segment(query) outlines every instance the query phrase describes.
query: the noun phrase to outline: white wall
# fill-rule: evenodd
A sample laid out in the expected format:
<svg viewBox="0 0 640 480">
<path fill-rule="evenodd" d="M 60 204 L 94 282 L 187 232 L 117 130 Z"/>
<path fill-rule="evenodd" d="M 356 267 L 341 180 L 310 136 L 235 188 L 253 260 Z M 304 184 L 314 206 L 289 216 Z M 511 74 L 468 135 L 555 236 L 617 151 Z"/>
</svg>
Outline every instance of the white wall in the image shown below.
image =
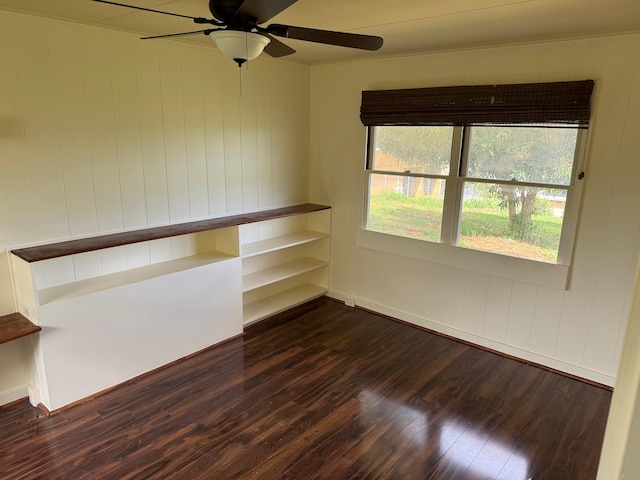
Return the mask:
<svg viewBox="0 0 640 480">
<path fill-rule="evenodd" d="M 238 66 L 212 49 L 169 41 L 140 41 L 136 35 L 0 11 L 0 245 L 0 314 L 15 311 L 5 249 L 77 237 L 307 202 L 310 67 L 262 56 L 242 71 L 242 93 Z M 39 278 L 43 285 L 54 285 L 69 272 L 90 276 L 147 264 L 155 258 L 171 258 L 181 243 L 168 241 L 145 246 L 136 245 L 84 256 L 81 265 L 51 262 Z M 20 342 L 0 348 L 0 396 L 26 383 Z"/>
<path fill-rule="evenodd" d="M 333 205 L 331 289 L 334 297 L 354 297 L 359 304 L 402 319 L 609 385 L 614 385 L 634 283 L 634 275 L 640 236 L 640 190 L 636 181 L 640 176 L 640 164 L 637 160 L 637 133 L 640 129 L 640 34 L 580 40 L 480 49 L 316 66 L 311 70 L 311 200 Z M 553 288 L 435 263 L 358 246 L 358 229 L 363 223 L 365 130 L 358 118 L 362 90 L 472 84 L 517 83 L 589 79 L 596 80 L 585 189 L 569 290 Z"/>
<path fill-rule="evenodd" d="M 601 480 L 624 479 L 632 479 L 636 478 L 640 469 L 640 458 L 637 453 L 640 449 L 640 281 L 636 285 L 633 304 L 627 328 L 619 371 L 610 409 L 597 478 Z"/>
</svg>

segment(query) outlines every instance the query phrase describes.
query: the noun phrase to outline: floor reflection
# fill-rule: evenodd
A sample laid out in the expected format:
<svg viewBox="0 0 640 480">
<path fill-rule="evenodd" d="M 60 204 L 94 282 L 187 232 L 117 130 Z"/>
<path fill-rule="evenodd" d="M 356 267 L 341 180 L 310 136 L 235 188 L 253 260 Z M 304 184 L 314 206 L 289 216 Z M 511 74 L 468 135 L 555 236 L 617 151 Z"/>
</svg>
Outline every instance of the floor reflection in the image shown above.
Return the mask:
<svg viewBox="0 0 640 480">
<path fill-rule="evenodd" d="M 409 440 L 420 445 L 424 445 L 428 441 L 427 430 L 427 414 L 418 409 L 402 404 L 386 398 L 375 392 L 364 390 L 358 396 L 361 406 L 360 418 L 363 426 L 367 426 L 374 422 L 378 422 L 383 419 L 390 424 L 388 433 L 384 436 L 393 437 L 404 436 Z"/>
<path fill-rule="evenodd" d="M 379 468 L 381 452 L 385 450 L 391 452 L 403 451 L 404 457 L 419 457 L 423 459 L 421 471 L 410 472 L 418 477 L 432 471 L 444 473 L 435 473 L 432 478 L 461 478 L 512 480 L 529 480 L 529 460 L 509 444 L 487 435 L 481 428 L 467 422 L 446 418 L 446 412 L 440 411 L 426 412 L 419 408 L 395 401 L 373 391 L 364 390 L 357 396 L 360 403 L 360 424 L 363 429 L 371 431 L 370 435 L 378 438 L 362 445 L 363 465 L 373 465 Z M 376 426 L 386 429 L 382 432 L 377 431 Z"/>
<path fill-rule="evenodd" d="M 442 460 L 455 464 L 460 468 L 464 468 L 475 477 L 505 480 L 528 480 L 529 461 L 509 445 L 488 437 L 470 424 L 465 425 L 447 418 L 441 427 L 440 440 L 440 451 L 442 455 Z"/>
</svg>

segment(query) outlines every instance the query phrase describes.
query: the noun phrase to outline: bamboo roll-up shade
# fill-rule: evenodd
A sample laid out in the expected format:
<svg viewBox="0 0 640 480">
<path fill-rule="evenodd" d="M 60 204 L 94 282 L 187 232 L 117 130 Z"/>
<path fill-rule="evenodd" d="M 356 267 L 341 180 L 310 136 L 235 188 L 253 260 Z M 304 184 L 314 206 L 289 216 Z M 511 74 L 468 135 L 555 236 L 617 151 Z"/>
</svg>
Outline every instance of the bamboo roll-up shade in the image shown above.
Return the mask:
<svg viewBox="0 0 640 480">
<path fill-rule="evenodd" d="M 531 124 L 548 123 L 584 126 L 588 125 L 590 116 L 590 101 L 594 84 L 594 80 L 523 84 L 458 86 L 391 90 L 362 91 L 361 122 L 366 126 L 401 125 L 455 125 L 500 124 Z"/>
</svg>

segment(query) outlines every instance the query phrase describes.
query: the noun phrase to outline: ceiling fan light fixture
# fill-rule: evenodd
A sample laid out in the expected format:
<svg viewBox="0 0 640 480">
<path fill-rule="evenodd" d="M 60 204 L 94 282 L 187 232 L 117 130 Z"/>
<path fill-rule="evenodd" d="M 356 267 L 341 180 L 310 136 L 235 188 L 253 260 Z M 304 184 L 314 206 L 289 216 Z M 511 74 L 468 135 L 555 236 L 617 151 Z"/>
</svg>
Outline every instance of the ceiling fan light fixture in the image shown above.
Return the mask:
<svg viewBox="0 0 640 480">
<path fill-rule="evenodd" d="M 257 58 L 263 51 L 270 41 L 269 37 L 255 33 L 243 31 L 229 30 L 216 30 L 208 34 L 216 44 L 219 50 L 226 56 L 234 60 L 239 66 L 248 61 Z"/>
</svg>

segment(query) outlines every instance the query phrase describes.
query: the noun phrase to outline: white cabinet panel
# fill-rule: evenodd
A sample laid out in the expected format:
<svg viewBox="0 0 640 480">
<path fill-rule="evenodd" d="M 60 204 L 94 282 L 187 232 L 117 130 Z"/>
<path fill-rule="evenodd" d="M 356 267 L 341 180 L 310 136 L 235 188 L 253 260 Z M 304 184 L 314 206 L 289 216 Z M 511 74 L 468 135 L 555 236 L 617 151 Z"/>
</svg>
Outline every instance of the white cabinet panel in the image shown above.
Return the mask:
<svg viewBox="0 0 640 480">
<path fill-rule="evenodd" d="M 117 287 L 46 305 L 41 308 L 40 323 L 43 328 L 40 338 L 40 346 L 45 362 L 51 409 L 59 408 L 238 334 L 242 332 L 239 259 L 232 259 L 149 279 L 145 281 Z"/>
</svg>

